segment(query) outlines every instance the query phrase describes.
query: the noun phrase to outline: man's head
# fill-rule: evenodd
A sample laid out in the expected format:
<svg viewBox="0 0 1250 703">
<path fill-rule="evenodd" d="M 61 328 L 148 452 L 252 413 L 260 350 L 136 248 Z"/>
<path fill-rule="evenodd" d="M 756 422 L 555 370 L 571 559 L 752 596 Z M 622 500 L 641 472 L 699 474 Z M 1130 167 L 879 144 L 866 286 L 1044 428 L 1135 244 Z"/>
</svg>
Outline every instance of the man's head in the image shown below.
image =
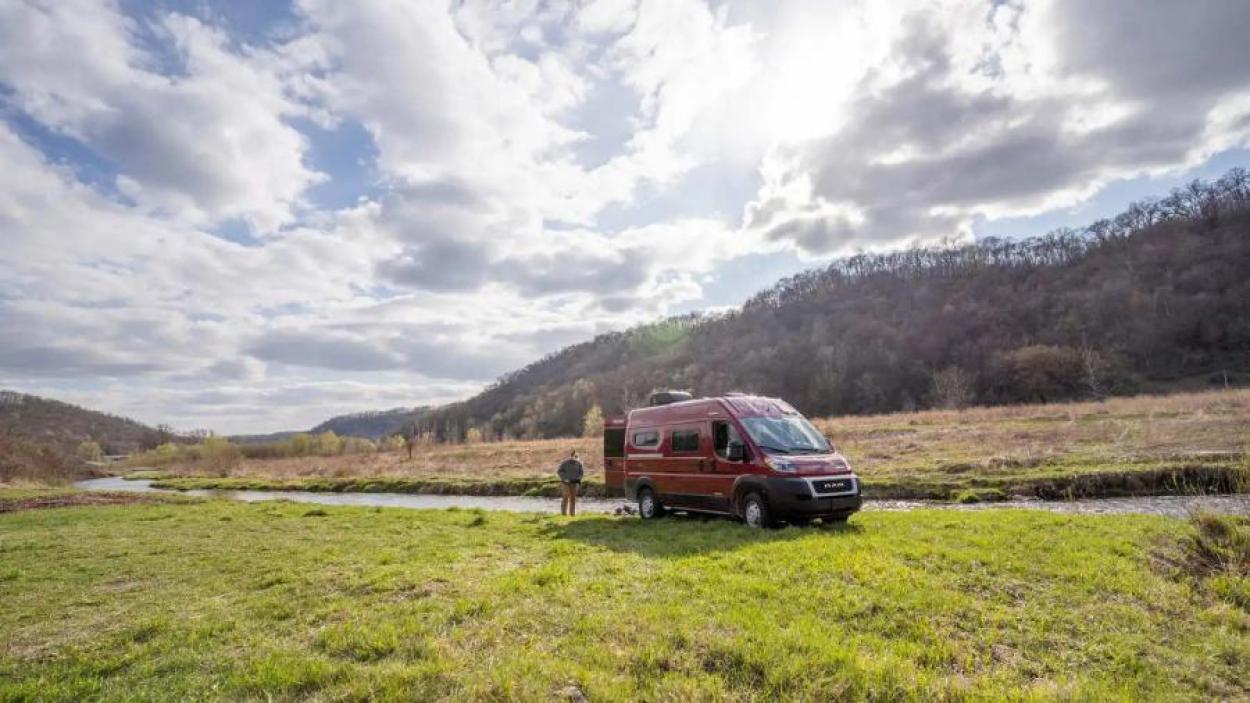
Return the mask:
<svg viewBox="0 0 1250 703">
<path fill-rule="evenodd" d="M 578 458 L 578 451 L 575 449 L 571 451 L 570 457 L 575 459 Z"/>
</svg>

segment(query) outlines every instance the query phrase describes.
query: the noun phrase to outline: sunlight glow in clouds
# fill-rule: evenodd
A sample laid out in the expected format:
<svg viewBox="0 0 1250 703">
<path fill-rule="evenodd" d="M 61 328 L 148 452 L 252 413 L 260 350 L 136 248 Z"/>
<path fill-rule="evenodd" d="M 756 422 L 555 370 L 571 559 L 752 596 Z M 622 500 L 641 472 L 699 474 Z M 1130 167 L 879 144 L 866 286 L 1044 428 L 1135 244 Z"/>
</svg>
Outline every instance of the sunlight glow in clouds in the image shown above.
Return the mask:
<svg viewBox="0 0 1250 703">
<path fill-rule="evenodd" d="M 854 252 L 974 236 L 978 223 L 1046 216 L 1083 203 L 1108 185 L 1148 176 L 1163 190 L 1192 169 L 1248 145 L 1250 117 L 1250 6 L 1238 0 L 1193 3 L 1057 0 L 764 3 L 702 0 L 462 3 L 299 0 L 288 6 L 183 1 L 7 0 L 0 2 L 0 370 L 0 387 L 46 394 L 156 422 L 239 433 L 301 428 L 340 412 L 453 400 L 553 349 L 670 312 L 739 302 L 767 279 L 718 298 L 706 293 L 723 272 L 783 256 L 796 266 Z"/>
</svg>

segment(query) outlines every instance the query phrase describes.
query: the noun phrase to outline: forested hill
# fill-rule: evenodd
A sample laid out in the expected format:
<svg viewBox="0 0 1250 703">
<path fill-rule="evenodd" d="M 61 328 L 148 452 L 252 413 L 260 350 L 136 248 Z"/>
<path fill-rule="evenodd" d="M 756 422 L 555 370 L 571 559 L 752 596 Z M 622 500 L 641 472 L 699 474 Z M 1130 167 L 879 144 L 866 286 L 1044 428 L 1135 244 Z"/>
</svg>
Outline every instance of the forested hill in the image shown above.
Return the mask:
<svg viewBox="0 0 1250 703">
<path fill-rule="evenodd" d="M 144 446 L 151 446 L 160 441 L 163 434 L 168 434 L 168 430 L 152 428 L 130 419 L 90 410 L 59 401 L 10 391 L 0 391 L 0 434 L 8 434 L 46 445 L 52 445 L 67 453 L 75 451 L 81 442 L 95 441 L 106 454 L 128 453 Z"/>
<path fill-rule="evenodd" d="M 734 390 L 783 396 L 809 415 L 867 413 L 935 406 L 1053 401 L 1199 384 L 1250 383 L 1250 175 L 1237 168 L 1213 184 L 1196 181 L 1164 198 L 1136 202 L 1118 217 L 1028 240 L 987 239 L 972 245 L 853 256 L 782 281 L 728 315 L 680 317 L 608 335 L 564 349 L 507 376 L 476 397 L 432 411 L 420 420 L 423 428 L 442 437 L 459 436 L 475 426 L 487 436 L 540 437 L 580 434 L 585 413 L 596 403 L 609 415 L 640 403 L 651 389 L 672 387 L 708 396 Z"/>
</svg>

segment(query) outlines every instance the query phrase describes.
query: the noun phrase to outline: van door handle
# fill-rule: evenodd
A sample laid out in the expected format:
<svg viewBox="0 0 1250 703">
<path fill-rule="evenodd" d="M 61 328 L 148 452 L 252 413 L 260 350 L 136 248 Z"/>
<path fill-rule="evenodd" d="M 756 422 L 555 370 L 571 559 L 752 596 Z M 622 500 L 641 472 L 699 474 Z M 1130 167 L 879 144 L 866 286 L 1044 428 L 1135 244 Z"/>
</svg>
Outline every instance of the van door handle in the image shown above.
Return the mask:
<svg viewBox="0 0 1250 703">
<path fill-rule="evenodd" d="M 712 472 L 716 472 L 718 464 L 717 463 L 717 459 L 714 457 L 710 459 L 710 468 Z"/>
</svg>

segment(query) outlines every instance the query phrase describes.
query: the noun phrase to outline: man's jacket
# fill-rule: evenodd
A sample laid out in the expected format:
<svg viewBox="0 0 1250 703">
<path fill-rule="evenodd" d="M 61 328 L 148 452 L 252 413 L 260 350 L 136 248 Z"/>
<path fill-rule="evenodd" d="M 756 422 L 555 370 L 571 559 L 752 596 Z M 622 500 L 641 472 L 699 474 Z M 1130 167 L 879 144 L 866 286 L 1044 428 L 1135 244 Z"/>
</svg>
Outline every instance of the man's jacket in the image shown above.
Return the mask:
<svg viewBox="0 0 1250 703">
<path fill-rule="evenodd" d="M 571 457 L 561 462 L 556 473 L 562 482 L 577 482 L 582 480 L 584 472 L 582 461 Z"/>
</svg>

